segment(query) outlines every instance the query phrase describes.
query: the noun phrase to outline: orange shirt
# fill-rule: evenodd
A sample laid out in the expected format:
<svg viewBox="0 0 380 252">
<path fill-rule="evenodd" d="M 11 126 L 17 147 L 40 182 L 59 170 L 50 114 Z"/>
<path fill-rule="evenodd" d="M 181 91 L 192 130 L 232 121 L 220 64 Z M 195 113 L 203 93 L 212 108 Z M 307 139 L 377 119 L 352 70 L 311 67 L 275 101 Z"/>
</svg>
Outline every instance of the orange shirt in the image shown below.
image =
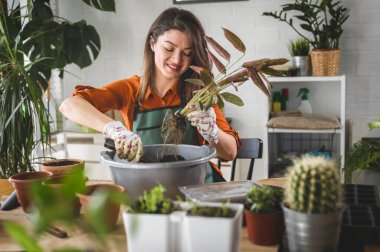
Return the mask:
<svg viewBox="0 0 380 252">
<path fill-rule="evenodd" d="M 140 77 L 135 75 L 127 79 L 119 80 L 100 88 L 95 88 L 88 86 L 76 86 L 73 95 L 77 95 L 86 100 L 99 110 L 104 113 L 110 110 L 119 110 L 123 117 L 125 125 L 128 129 L 132 130 L 133 126 L 133 118 L 134 108 L 140 89 Z M 178 84 L 169 89 L 167 92 L 162 98 L 154 94 L 149 86 L 147 91 L 139 106 L 140 111 L 163 107 L 180 105 L 181 101 L 178 92 Z M 240 146 L 240 140 L 236 131 L 229 125 L 221 111 L 217 105 L 213 105 L 217 118 L 217 124 L 220 129 L 233 136 L 236 140 L 238 147 Z M 199 134 L 199 140 L 203 145 L 206 141 Z"/>
</svg>

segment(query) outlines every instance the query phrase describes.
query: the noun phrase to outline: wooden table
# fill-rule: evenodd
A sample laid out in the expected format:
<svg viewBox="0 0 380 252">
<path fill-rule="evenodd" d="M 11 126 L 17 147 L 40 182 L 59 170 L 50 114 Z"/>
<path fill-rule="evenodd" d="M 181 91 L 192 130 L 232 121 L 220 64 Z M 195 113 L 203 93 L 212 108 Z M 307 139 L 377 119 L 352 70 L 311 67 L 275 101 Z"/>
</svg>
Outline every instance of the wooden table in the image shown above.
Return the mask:
<svg viewBox="0 0 380 252">
<path fill-rule="evenodd" d="M 88 234 L 83 231 L 77 230 L 66 230 L 70 236 L 64 239 L 58 238 L 47 233 L 42 235 L 39 239 L 39 243 L 44 249 L 49 250 L 66 247 L 79 248 L 85 249 L 93 245 L 93 242 Z M 6 220 L 12 220 L 25 226 L 29 231 L 33 228 L 20 207 L 19 208 L 11 211 L 0 211 L 0 251 L 22 251 L 22 249 L 15 243 L 9 237 L 1 226 L 1 221 Z M 120 217 L 115 231 L 111 233 L 107 239 L 109 242 L 106 251 L 127 251 L 125 233 L 122 221 Z M 253 244 L 248 240 L 246 228 L 243 227 L 241 241 L 241 252 L 248 252 L 252 251 L 263 252 L 274 252 L 278 250 L 278 246 L 258 246 Z M 284 179 L 266 179 L 259 182 L 263 184 L 269 184 L 279 186 L 284 186 Z M 2 193 L 5 191 L 9 193 L 13 190 L 9 184 L 1 184 Z M 4 201 L 6 197 L 2 196 L 0 201 Z"/>
</svg>

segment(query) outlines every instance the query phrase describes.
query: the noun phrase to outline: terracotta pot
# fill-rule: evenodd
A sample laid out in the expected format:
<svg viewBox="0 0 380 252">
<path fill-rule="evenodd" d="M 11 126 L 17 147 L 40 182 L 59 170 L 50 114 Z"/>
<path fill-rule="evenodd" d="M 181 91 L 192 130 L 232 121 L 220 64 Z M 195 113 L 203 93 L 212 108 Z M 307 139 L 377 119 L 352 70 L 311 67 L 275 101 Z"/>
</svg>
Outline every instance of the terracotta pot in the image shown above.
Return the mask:
<svg viewBox="0 0 380 252">
<path fill-rule="evenodd" d="M 85 193 L 81 194 L 76 194 L 79 198 L 85 217 L 88 218 L 88 208 L 91 201 L 96 197 L 96 193 L 102 190 L 106 190 L 118 192 L 124 192 L 124 187 L 114 184 L 98 183 L 97 184 L 87 185 L 85 189 Z M 117 221 L 119 216 L 120 210 L 120 204 L 110 200 L 107 200 L 105 208 L 103 212 L 104 216 L 99 216 L 100 219 L 104 220 L 106 228 L 106 230 L 110 231 L 115 229 Z"/>
<path fill-rule="evenodd" d="M 251 212 L 244 208 L 244 215 L 245 215 L 249 241 L 255 244 L 260 245 L 273 245 L 278 244 L 281 242 L 284 232 L 284 223 L 283 212 L 281 211 L 276 212 L 272 213 L 257 213 Z"/>
<path fill-rule="evenodd" d="M 52 172 L 40 171 L 34 171 L 30 172 L 27 172 L 16 174 L 10 177 L 9 180 L 13 185 L 14 189 L 16 190 L 17 198 L 24 212 L 29 212 L 30 210 L 31 201 L 30 192 L 31 187 L 33 184 L 42 183 L 43 180 L 47 178 L 52 176 Z"/>
<path fill-rule="evenodd" d="M 83 172 L 85 163 L 83 160 L 77 159 L 56 159 L 54 160 L 49 160 L 41 164 L 40 170 L 49 172 L 53 173 L 53 176 L 62 175 L 67 174 L 75 170 L 79 170 Z"/>
<path fill-rule="evenodd" d="M 79 216 L 81 207 L 78 196 L 72 199 L 67 199 L 67 197 L 62 193 L 63 183 L 69 178 L 74 176 L 70 175 L 61 175 L 59 176 L 55 176 L 47 178 L 42 181 L 42 184 L 52 190 L 53 190 L 55 196 L 61 198 L 66 197 L 65 199 L 66 200 L 70 200 L 70 204 L 68 204 L 70 208 L 66 210 L 72 212 L 72 216 Z M 88 177 L 84 176 L 83 178 L 83 182 L 84 184 L 87 180 L 88 182 Z"/>
</svg>

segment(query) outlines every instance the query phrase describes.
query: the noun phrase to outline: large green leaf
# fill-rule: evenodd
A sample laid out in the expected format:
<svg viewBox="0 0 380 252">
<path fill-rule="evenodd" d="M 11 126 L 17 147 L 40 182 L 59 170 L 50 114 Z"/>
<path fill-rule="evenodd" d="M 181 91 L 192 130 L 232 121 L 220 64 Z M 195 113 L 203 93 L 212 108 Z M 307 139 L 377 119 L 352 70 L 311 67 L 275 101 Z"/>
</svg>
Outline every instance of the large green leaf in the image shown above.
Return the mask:
<svg viewBox="0 0 380 252">
<path fill-rule="evenodd" d="M 33 6 L 31 14 L 32 14 L 31 18 L 32 20 L 41 19 L 45 20 L 52 19 L 53 17 L 53 13 L 50 6 L 50 0 L 35 0 Z"/>
<path fill-rule="evenodd" d="M 239 37 L 232 32 L 227 29 L 223 28 L 224 34 L 228 41 L 238 50 L 243 53 L 245 53 L 246 49 L 245 45 L 244 44 Z"/>
<path fill-rule="evenodd" d="M 97 9 L 104 11 L 110 11 L 115 12 L 115 1 L 113 0 L 82 0 L 82 1 L 91 6 Z"/>
<path fill-rule="evenodd" d="M 243 106 L 244 104 L 244 103 L 241 98 L 236 95 L 233 94 L 228 92 L 223 92 L 225 93 L 221 93 L 220 96 L 222 96 L 225 101 L 232 103 L 238 106 Z"/>
<path fill-rule="evenodd" d="M 100 51 L 101 46 L 100 43 L 100 38 L 94 27 L 86 24 L 84 20 L 64 27 L 64 48 L 67 54 L 67 58 L 69 59 L 69 62 L 72 62 L 83 68 L 91 64 L 94 59 L 96 59 Z"/>
</svg>

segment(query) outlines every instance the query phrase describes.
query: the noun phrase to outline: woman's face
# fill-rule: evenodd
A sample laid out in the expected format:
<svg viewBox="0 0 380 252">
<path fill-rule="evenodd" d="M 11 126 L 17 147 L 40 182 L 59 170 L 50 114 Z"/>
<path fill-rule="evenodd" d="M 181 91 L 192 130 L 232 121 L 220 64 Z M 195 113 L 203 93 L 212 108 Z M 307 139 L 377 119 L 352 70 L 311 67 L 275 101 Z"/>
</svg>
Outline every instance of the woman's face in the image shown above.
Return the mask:
<svg viewBox="0 0 380 252">
<path fill-rule="evenodd" d="M 156 74 L 161 74 L 163 78 L 170 79 L 178 79 L 186 70 L 190 66 L 192 59 L 192 50 L 190 41 L 186 33 L 180 32 L 182 31 L 172 29 L 167 31 L 158 37 L 156 41 L 151 43 L 151 47 L 154 52 L 155 68 Z"/>
</svg>

